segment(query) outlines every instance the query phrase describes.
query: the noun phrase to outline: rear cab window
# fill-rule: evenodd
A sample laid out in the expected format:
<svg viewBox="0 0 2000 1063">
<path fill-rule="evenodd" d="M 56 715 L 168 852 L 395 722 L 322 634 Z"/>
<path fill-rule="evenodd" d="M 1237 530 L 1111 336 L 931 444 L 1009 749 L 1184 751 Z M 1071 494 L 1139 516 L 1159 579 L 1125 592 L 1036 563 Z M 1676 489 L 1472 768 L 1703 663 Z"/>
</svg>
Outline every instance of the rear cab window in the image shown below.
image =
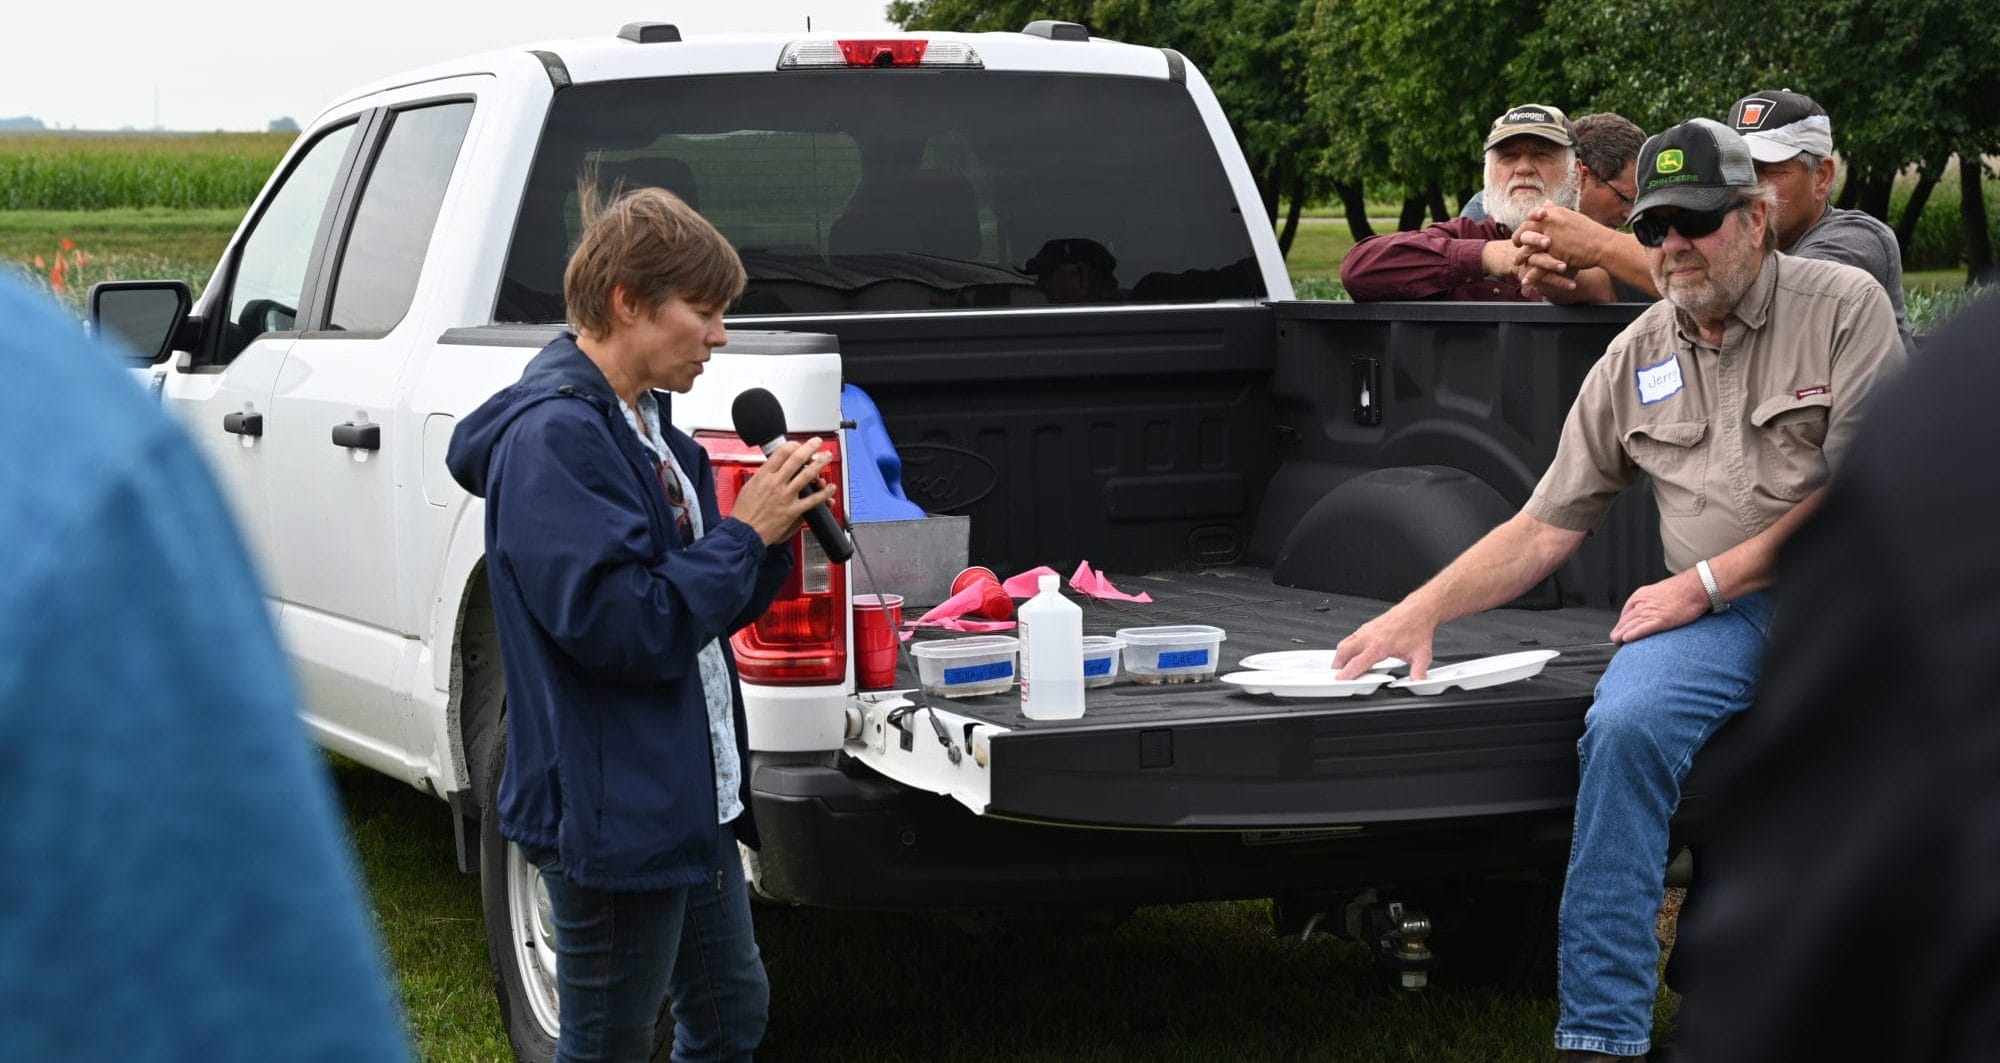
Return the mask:
<svg viewBox="0 0 2000 1063">
<path fill-rule="evenodd" d="M 581 229 L 578 182 L 595 183 L 601 192 L 659 185 L 689 201 L 728 237 L 742 257 L 750 281 L 731 313 L 757 315 L 1162 303 L 1257 298 L 1266 294 L 1243 218 L 1216 149 L 1186 87 L 1164 80 L 1112 76 L 986 71 L 832 70 L 649 79 L 570 86 L 555 95 L 523 199 L 494 316 L 501 321 L 563 321 L 562 271 Z"/>
</svg>

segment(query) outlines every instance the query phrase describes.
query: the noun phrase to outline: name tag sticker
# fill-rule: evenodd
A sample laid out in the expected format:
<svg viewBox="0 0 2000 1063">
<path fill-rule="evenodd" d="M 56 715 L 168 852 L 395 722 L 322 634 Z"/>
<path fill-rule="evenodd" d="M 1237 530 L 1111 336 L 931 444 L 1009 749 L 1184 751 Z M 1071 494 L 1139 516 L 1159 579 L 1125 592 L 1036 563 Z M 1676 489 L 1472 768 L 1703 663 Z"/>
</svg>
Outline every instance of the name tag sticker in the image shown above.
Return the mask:
<svg viewBox="0 0 2000 1063">
<path fill-rule="evenodd" d="M 1682 371 L 1677 355 L 1672 355 L 1665 361 L 1649 367 L 1643 367 L 1635 372 L 1639 399 L 1642 405 L 1655 404 L 1681 391 L 1684 385 Z"/>
</svg>

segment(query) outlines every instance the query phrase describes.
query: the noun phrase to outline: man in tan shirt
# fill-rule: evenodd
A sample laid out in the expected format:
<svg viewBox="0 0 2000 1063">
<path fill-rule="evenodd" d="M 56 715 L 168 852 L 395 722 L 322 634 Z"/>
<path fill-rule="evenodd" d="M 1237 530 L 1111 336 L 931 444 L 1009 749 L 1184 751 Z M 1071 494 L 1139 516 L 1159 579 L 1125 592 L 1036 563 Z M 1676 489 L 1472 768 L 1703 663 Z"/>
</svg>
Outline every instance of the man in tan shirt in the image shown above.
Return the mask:
<svg viewBox="0 0 2000 1063">
<path fill-rule="evenodd" d="M 1616 338 L 1587 376 L 1566 422 L 1555 459 L 1522 512 L 1484 537 L 1428 583 L 1340 643 L 1336 667 L 1348 678 L 1385 656 L 1404 656 L 1417 676 L 1427 672 L 1438 624 L 1510 601 L 1551 574 L 1576 551 L 1622 490 L 1646 474 L 1652 480 L 1670 577 L 1633 593 L 1609 635 L 1620 647 L 1600 682 L 1579 745 L 1581 780 L 1561 913 L 1559 1050 L 1577 1061 L 1641 1057 L 1649 1050 L 1658 948 L 1652 925 L 1662 898 L 1670 819 L 1692 759 L 1720 725 L 1753 701 L 1774 602 L 1769 588 L 1777 549 L 1815 506 L 1830 469 L 1854 433 L 1861 404 L 1876 381 L 1903 360 L 1903 350 L 1887 298 L 1869 275 L 1848 265 L 1787 257 L 1774 251 L 1773 193 L 1759 182 L 1741 136 L 1717 122 L 1696 118 L 1651 138 L 1640 153 L 1633 225 L 1662 298 Z"/>
</svg>

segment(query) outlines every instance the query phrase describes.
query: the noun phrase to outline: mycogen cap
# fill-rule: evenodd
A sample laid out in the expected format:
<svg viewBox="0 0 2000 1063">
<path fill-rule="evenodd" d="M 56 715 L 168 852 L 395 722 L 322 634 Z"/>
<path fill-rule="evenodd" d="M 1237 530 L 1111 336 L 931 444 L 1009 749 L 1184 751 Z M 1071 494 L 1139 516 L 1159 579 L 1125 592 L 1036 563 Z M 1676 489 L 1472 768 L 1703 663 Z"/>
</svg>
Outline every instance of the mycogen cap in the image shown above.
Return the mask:
<svg viewBox="0 0 2000 1063">
<path fill-rule="evenodd" d="M 1499 143 L 1513 136 L 1528 135 L 1545 139 L 1564 147 L 1574 147 L 1575 141 L 1571 124 L 1562 110 L 1551 106 L 1536 104 L 1524 104 L 1513 107 L 1494 120 L 1483 148 L 1489 151 Z"/>
</svg>

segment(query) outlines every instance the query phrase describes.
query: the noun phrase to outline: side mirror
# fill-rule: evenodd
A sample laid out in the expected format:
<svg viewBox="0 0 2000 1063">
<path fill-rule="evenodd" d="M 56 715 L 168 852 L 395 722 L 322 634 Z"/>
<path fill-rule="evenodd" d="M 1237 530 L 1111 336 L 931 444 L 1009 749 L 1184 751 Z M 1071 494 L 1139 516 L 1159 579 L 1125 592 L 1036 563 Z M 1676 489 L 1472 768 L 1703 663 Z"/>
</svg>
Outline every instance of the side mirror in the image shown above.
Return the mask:
<svg viewBox="0 0 2000 1063">
<path fill-rule="evenodd" d="M 93 284 L 86 299 L 94 335 L 121 345 L 136 360 L 150 364 L 162 360 L 175 349 L 188 322 L 193 300 L 189 285 L 179 280 L 156 281 L 106 281 Z"/>
</svg>

